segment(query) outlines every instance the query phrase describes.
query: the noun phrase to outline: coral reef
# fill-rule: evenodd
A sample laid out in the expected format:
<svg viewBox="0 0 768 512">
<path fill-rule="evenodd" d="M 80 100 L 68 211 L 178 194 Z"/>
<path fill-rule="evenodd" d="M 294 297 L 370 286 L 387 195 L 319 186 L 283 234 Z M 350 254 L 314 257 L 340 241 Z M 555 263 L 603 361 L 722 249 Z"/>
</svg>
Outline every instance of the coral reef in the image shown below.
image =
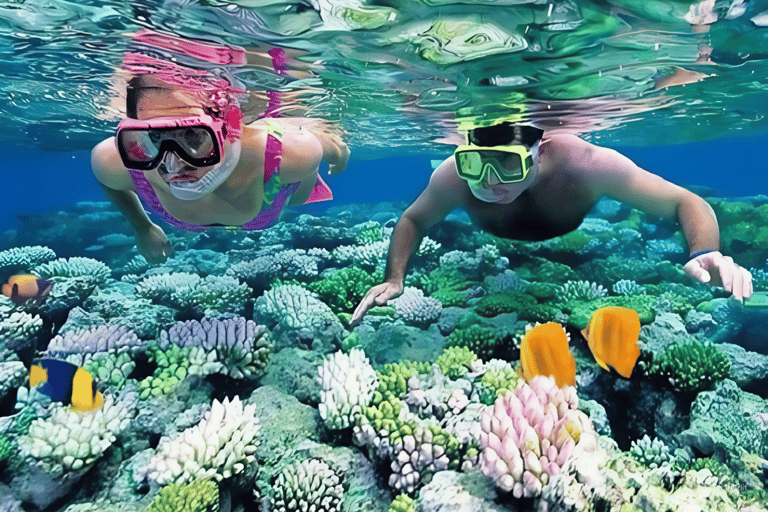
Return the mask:
<svg viewBox="0 0 768 512">
<path fill-rule="evenodd" d="M 484 412 L 481 418 L 482 434 L 479 442 L 483 449 L 481 458 L 483 474 L 493 479 L 497 486 L 517 497 L 537 497 L 552 476 L 557 475 L 570 456 L 579 451 L 592 451 L 596 446 L 596 437 L 590 419 L 577 409 L 578 401 L 574 387 L 557 388 L 553 377 L 535 376 L 529 384 L 521 380 L 513 392 L 502 394 L 488 411 Z"/>
<path fill-rule="evenodd" d="M 322 386 L 321 395 L 321 401 L 318 406 L 320 415 L 328 428 L 336 430 L 351 427 L 355 419 L 370 402 L 374 391 L 379 383 L 376 375 L 362 349 L 352 348 L 348 354 L 337 352 L 323 362 L 323 366 L 319 367 L 319 380 Z"/>
<path fill-rule="evenodd" d="M 274 485 L 275 492 L 272 498 L 272 507 L 275 512 L 299 512 L 311 510 L 318 512 L 340 512 L 344 491 L 339 477 L 324 461 L 317 459 L 312 459 L 300 462 L 288 467 L 278 475 Z"/>
<path fill-rule="evenodd" d="M 148 468 L 148 478 L 162 485 L 170 483 L 184 484 L 196 479 L 212 478 L 218 482 L 243 471 L 246 464 L 253 462 L 259 428 L 258 418 L 254 415 L 255 405 L 243 405 L 238 396 L 233 399 L 225 398 L 223 402 L 214 400 L 209 411 L 198 425 L 190 428 L 176 436 L 162 438 Z"/>
</svg>

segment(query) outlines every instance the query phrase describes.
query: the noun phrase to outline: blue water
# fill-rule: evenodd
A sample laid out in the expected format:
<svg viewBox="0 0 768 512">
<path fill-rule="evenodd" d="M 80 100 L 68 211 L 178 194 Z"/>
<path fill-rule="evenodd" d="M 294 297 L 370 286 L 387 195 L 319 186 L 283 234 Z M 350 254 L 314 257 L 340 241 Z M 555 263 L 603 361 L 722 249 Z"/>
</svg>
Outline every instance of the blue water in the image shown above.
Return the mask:
<svg viewBox="0 0 768 512">
<path fill-rule="evenodd" d="M 729 197 L 752 196 L 768 192 L 756 178 L 765 175 L 768 170 L 764 157 L 765 148 L 768 144 L 768 135 L 729 138 L 672 146 L 642 147 L 613 147 L 618 151 L 633 160 L 637 165 L 674 183 L 684 186 L 693 184 L 713 189 L 718 195 Z M 0 231 L 18 227 L 17 214 L 55 213 L 59 209 L 80 201 L 107 201 L 90 168 L 90 153 L 85 151 L 67 152 L 49 152 L 33 149 L 7 156 L 3 166 L 7 189 L 0 207 Z M 344 174 L 328 176 L 325 162 L 320 172 L 333 191 L 334 201 L 298 207 L 297 212 L 318 215 L 330 206 L 352 203 L 399 202 L 412 202 L 425 187 L 432 169 L 430 160 L 444 158 L 450 154 L 450 147 L 440 145 L 431 158 L 422 155 L 392 157 L 375 160 L 363 160 L 358 156 L 365 153 L 364 149 L 352 147 L 352 158 Z"/>
</svg>

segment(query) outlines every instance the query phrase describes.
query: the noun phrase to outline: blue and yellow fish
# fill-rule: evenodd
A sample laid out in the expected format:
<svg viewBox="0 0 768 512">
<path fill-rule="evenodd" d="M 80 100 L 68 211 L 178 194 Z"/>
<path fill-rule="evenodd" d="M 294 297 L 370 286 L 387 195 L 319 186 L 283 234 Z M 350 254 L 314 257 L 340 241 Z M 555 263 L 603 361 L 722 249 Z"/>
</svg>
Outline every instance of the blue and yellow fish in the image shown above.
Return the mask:
<svg viewBox="0 0 768 512">
<path fill-rule="evenodd" d="M 104 402 L 103 395 L 96 389 L 96 383 L 89 372 L 78 366 L 65 361 L 47 358 L 41 360 L 30 368 L 30 388 L 37 387 L 38 391 L 65 405 L 70 405 L 79 411 L 89 411 L 102 407 Z"/>
</svg>

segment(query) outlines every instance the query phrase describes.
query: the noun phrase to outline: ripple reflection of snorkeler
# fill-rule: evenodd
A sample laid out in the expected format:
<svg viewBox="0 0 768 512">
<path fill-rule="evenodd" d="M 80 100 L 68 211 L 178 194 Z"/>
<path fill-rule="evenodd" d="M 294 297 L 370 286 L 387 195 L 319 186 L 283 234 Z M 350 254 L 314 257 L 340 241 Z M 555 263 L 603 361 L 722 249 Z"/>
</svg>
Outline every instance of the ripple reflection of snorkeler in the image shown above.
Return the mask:
<svg viewBox="0 0 768 512">
<path fill-rule="evenodd" d="M 321 128 L 315 120 L 303 118 L 274 119 L 269 113 L 249 125 L 244 125 L 237 99 L 237 90 L 210 69 L 187 68 L 143 54 L 128 53 L 123 65 L 135 76 L 130 80 L 126 103 L 128 117 L 120 123 L 116 135 L 99 143 L 92 152 L 92 170 L 107 194 L 135 229 L 138 250 L 150 263 L 161 262 L 175 253 L 163 230 L 149 219 L 139 199 L 170 224 L 185 230 L 202 231 L 213 225 L 236 226 L 251 230 L 268 228 L 276 222 L 284 204 L 297 205 L 331 198 L 330 188 L 317 176 L 321 160 L 328 162 L 331 173 L 343 172 L 349 159 L 349 149 L 337 135 Z M 244 60 L 241 49 L 217 45 L 196 43 L 145 31 L 137 37 L 153 38 L 153 44 L 176 45 L 174 49 L 210 62 Z M 279 50 L 272 53 L 277 73 L 282 54 Z"/>
<path fill-rule="evenodd" d="M 427 187 L 400 217 L 391 236 L 384 282 L 371 288 L 354 311 L 350 324 L 357 325 L 372 306 L 384 304 L 401 293 L 408 260 L 428 230 L 456 208 L 463 207 L 476 226 L 496 236 L 509 239 L 534 241 L 552 238 L 575 230 L 600 197 L 606 195 L 649 214 L 679 220 L 690 249 L 690 259 L 684 268 L 688 276 L 699 281 L 722 286 L 738 300 L 752 296 L 752 278 L 750 273 L 719 252 L 719 229 L 713 209 L 699 196 L 642 169 L 614 150 L 598 147 L 569 134 L 547 134 L 535 128 L 504 123 L 468 131 L 468 146 L 461 146 L 433 172 Z"/>
</svg>

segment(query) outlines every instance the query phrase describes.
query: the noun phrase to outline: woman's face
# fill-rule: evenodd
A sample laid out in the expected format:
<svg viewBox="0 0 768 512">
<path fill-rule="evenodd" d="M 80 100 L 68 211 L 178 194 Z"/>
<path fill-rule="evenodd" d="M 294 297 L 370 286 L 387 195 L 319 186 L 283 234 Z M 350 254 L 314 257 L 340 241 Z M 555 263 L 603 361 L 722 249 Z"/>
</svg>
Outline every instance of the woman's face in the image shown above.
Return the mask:
<svg viewBox="0 0 768 512">
<path fill-rule="evenodd" d="M 183 117 L 204 114 L 204 110 L 199 106 L 199 102 L 180 91 L 167 88 L 152 88 L 145 91 L 136 107 L 136 113 L 139 120 L 162 118 Z M 202 177 L 215 166 L 196 167 L 186 162 L 173 152 L 169 152 L 158 167 L 159 176 L 167 183 L 176 182 L 196 182 Z M 227 145 L 226 141 L 222 153 L 227 152 Z M 222 159 L 226 155 L 222 154 Z"/>
</svg>

